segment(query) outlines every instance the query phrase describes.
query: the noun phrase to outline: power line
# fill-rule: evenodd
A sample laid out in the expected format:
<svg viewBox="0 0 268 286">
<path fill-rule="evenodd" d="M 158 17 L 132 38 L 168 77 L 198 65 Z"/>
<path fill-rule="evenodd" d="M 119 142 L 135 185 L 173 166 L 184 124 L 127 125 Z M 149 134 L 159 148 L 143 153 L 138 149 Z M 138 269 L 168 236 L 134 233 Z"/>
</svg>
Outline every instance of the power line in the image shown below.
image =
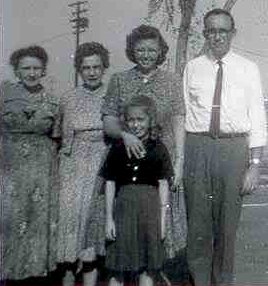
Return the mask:
<svg viewBox="0 0 268 286">
<path fill-rule="evenodd" d="M 67 33 L 63 33 L 56 35 L 50 37 L 42 40 L 37 42 L 41 44 L 43 43 L 50 42 L 57 39 L 64 37 L 68 35 L 70 35 L 73 33 L 69 32 L 65 32 Z"/>
<path fill-rule="evenodd" d="M 68 5 L 72 10 L 73 8 L 72 14 L 73 18 L 69 21 L 74 24 L 73 26 L 75 37 L 76 35 L 76 51 L 78 47 L 80 42 L 80 35 L 83 31 L 84 33 L 87 27 L 88 29 L 89 23 L 89 21 L 87 17 L 81 15 L 88 11 L 88 9 L 84 8 L 86 3 L 87 5 L 88 3 L 88 1 L 77 1 Z M 76 69 L 75 76 L 75 87 L 77 87 L 78 83 L 78 72 Z"/>
</svg>

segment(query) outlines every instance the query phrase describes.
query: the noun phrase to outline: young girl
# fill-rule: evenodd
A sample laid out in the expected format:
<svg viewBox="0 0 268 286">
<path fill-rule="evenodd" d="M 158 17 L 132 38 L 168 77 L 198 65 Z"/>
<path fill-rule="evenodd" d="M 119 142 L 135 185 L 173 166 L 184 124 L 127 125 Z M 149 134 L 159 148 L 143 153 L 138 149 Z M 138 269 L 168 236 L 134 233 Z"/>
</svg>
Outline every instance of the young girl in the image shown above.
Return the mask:
<svg viewBox="0 0 268 286">
<path fill-rule="evenodd" d="M 173 171 L 168 152 L 164 145 L 157 139 L 156 113 L 156 109 L 153 102 L 150 98 L 143 96 L 139 96 L 133 98 L 124 110 L 124 121 L 127 131 L 137 136 L 143 143 L 147 151 L 141 159 L 137 159 L 133 156 L 129 158 L 123 142 L 117 142 L 111 149 L 101 170 L 101 174 L 106 180 L 106 237 L 112 242 L 107 246 L 106 267 L 111 271 L 113 279 L 110 280 L 110 284 L 114 282 L 117 284 L 123 282 L 126 277 L 139 275 L 139 285 L 153 285 L 153 275 L 157 273 L 162 267 L 164 253 L 163 242 L 165 235 L 165 219 L 167 208 L 169 207 L 168 200 L 169 179 L 173 176 Z"/>
</svg>

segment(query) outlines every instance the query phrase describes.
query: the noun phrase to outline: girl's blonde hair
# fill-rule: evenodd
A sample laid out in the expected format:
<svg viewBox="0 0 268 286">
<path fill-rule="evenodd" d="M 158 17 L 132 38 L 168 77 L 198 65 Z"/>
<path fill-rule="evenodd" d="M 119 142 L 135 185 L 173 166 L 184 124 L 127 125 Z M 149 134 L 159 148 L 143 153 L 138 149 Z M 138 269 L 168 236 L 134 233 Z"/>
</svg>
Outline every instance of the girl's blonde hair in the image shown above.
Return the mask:
<svg viewBox="0 0 268 286">
<path fill-rule="evenodd" d="M 133 107 L 138 107 L 143 108 L 144 111 L 148 116 L 150 120 L 149 134 L 151 139 L 155 140 L 156 139 L 160 136 L 161 130 L 161 129 L 158 123 L 157 116 L 157 109 L 154 100 L 148 97 L 143 95 L 139 95 L 132 98 L 125 106 L 123 112 L 123 117 L 124 123 L 127 121 L 127 117 L 129 109 Z"/>
</svg>

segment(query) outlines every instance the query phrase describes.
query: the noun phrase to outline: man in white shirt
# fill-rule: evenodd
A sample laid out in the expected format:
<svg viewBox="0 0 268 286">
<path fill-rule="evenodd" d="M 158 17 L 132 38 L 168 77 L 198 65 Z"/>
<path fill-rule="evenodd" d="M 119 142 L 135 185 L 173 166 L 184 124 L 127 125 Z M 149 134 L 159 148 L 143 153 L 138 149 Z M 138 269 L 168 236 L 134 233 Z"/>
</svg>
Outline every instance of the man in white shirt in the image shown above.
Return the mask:
<svg viewBox="0 0 268 286">
<path fill-rule="evenodd" d="M 188 221 L 188 263 L 196 286 L 217 285 L 224 285 L 233 283 L 233 270 L 235 237 L 241 209 L 243 195 L 250 193 L 258 186 L 259 172 L 258 167 L 263 147 L 266 143 L 266 118 L 260 78 L 258 67 L 252 62 L 230 51 L 231 42 L 235 34 L 235 25 L 234 20 L 230 13 L 221 9 L 214 9 L 206 14 L 204 20 L 204 36 L 206 40 L 207 50 L 205 54 L 190 61 L 186 67 L 184 77 L 184 92 L 186 108 L 186 121 L 185 166 L 184 170 L 185 184 L 185 192 Z"/>
</svg>

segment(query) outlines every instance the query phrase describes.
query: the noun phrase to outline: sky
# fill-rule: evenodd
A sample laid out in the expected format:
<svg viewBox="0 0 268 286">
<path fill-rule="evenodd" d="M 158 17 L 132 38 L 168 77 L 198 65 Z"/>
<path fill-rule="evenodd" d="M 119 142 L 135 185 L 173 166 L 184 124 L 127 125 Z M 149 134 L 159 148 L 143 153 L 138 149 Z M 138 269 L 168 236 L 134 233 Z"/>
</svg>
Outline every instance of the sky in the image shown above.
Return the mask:
<svg viewBox="0 0 268 286">
<path fill-rule="evenodd" d="M 72 56 L 75 46 L 75 40 L 69 20 L 71 19 L 71 10 L 67 5 L 75 1 L 67 0 L 1 0 L 1 29 L 2 33 L 1 38 L 0 79 L 13 77 L 12 71 L 8 65 L 8 59 L 12 51 L 18 48 L 36 43 L 43 46 L 49 54 L 50 58 L 48 70 L 49 80 L 62 90 L 70 88 L 73 84 L 73 61 Z M 81 37 L 81 42 L 94 40 L 102 43 L 110 50 L 111 66 L 107 72 L 106 79 L 114 72 L 128 68 L 132 65 L 125 57 L 125 38 L 132 28 L 145 21 L 147 14 L 147 0 L 89 0 L 88 8 L 89 28 Z M 235 19 L 238 32 L 232 46 L 239 53 L 257 62 L 260 68 L 265 93 L 268 97 L 268 0 L 238 0 L 232 11 Z M 198 0 L 195 15 L 195 25 L 193 29 L 201 35 L 202 27 L 201 23 L 203 13 L 207 8 L 207 4 L 211 3 L 215 6 L 221 7 L 225 0 Z M 168 41 L 171 46 L 175 43 L 172 37 Z M 202 36 L 199 41 L 202 42 Z"/>
</svg>

